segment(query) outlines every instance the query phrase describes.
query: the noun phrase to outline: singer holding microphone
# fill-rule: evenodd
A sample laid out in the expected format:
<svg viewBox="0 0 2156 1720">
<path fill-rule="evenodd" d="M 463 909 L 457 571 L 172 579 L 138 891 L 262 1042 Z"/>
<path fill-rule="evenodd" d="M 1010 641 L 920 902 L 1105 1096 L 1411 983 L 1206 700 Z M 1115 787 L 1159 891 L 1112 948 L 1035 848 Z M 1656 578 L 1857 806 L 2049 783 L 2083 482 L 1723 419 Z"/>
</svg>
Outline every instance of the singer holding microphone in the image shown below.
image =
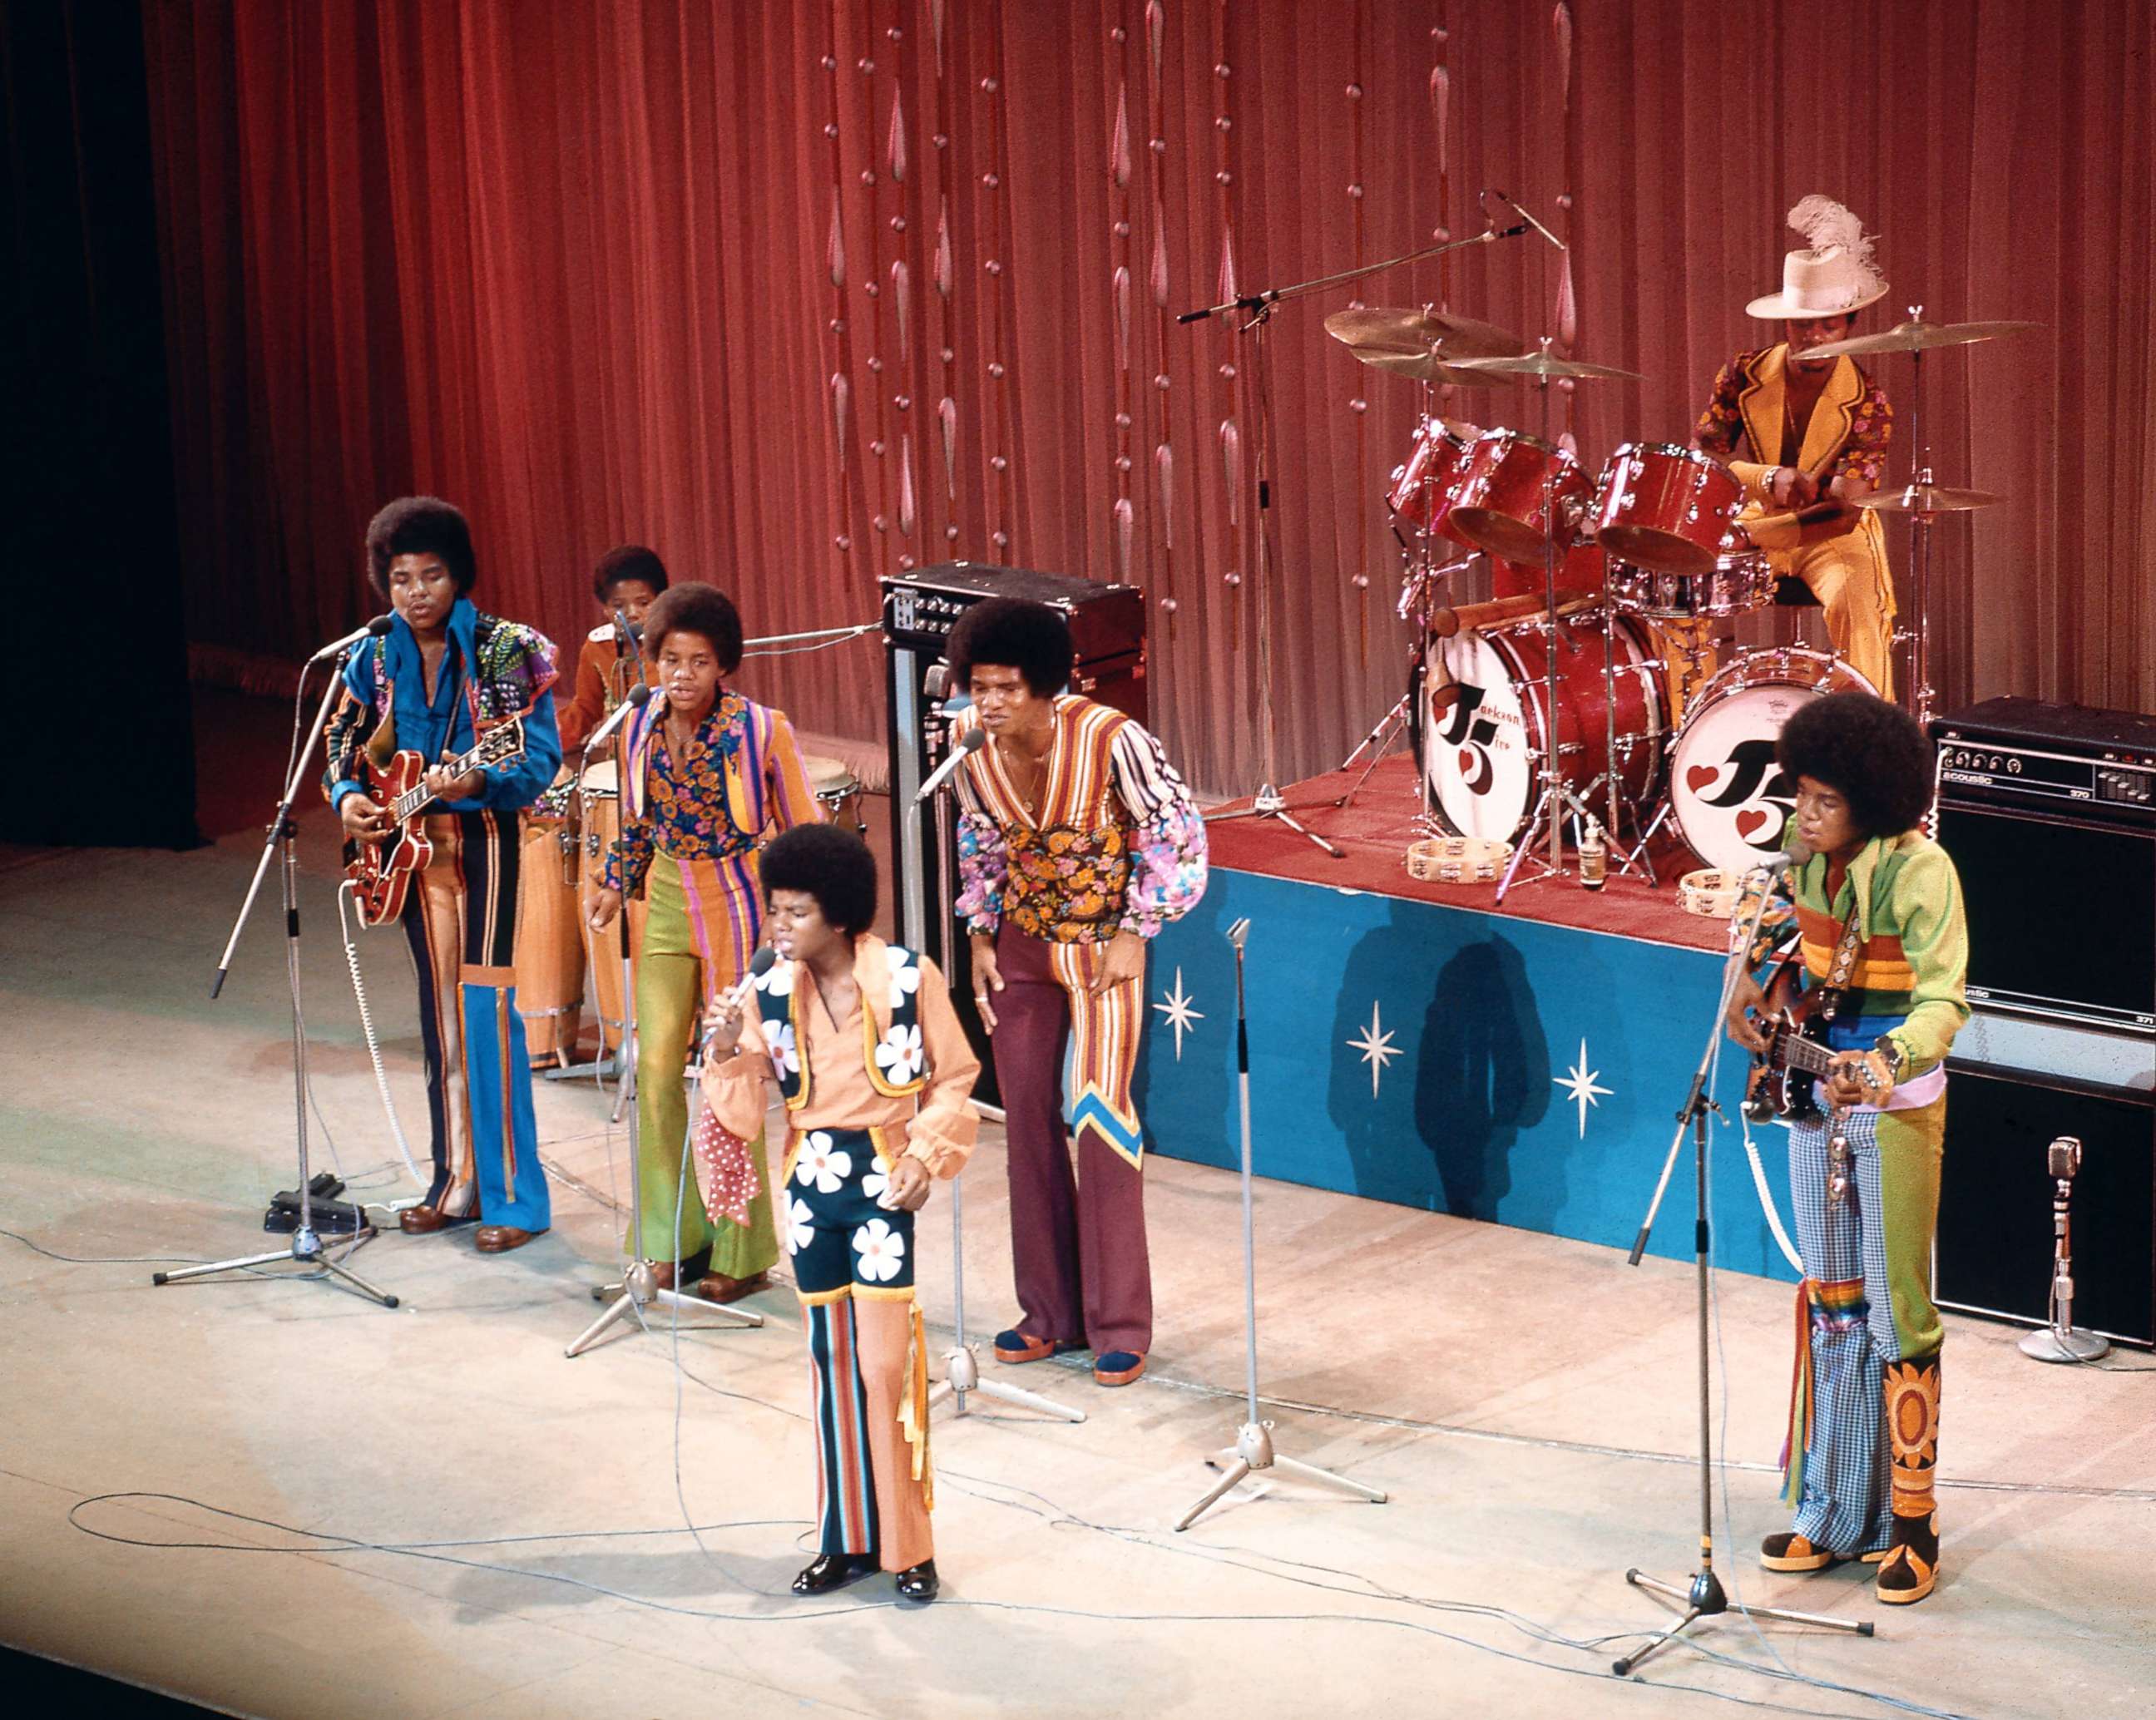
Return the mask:
<svg viewBox="0 0 2156 1720">
<path fill-rule="evenodd" d="M 816 1595 L 879 1569 L 894 1573 L 900 1599 L 921 1603 L 935 1599 L 926 1337 L 915 1292 L 915 1215 L 929 1198 L 933 1179 L 955 1177 L 972 1151 L 979 1120 L 969 1096 L 980 1069 L 934 963 L 872 935 L 878 884 L 874 858 L 857 834 L 826 824 L 784 831 L 763 852 L 762 874 L 777 963 L 753 982 L 752 1008 L 731 993 L 714 1004 L 703 1086 L 707 1117 L 733 1146 L 760 1132 L 773 1087 L 788 1109 L 788 1138 L 781 1182 L 786 1244 L 796 1275 L 814 1380 L 812 1405 L 819 1466 L 818 1554 L 793 1583 L 795 1594 Z"/>
<path fill-rule="evenodd" d="M 628 1240 L 632 1252 L 657 1263 L 658 1284 L 726 1303 L 762 1287 L 778 1251 L 761 1145 L 752 1155 L 757 1186 L 746 1222 L 708 1214 L 685 1168 L 689 1122 L 685 1072 L 701 1009 L 741 980 L 760 938 L 762 918 L 756 849 L 765 831 L 821 821 L 788 718 L 724 686 L 742 657 L 742 627 L 732 601 L 710 584 L 672 584 L 649 609 L 643 647 L 657 671 L 660 691 L 627 718 L 621 747 L 621 834 L 610 847 L 587 924 L 603 932 L 633 896 L 642 896 L 647 911 L 635 974 L 641 1236 Z"/>
<path fill-rule="evenodd" d="M 959 799 L 957 911 L 970 931 L 975 989 L 1005 1104 L 1017 1322 L 994 1339 L 998 1360 L 1018 1364 L 1090 1347 L 1099 1384 L 1121 1386 L 1142 1375 L 1152 1335 L 1152 1292 L 1142 1201 L 1142 1133 L 1130 1091 L 1142 1017 L 1147 941 L 1199 901 L 1208 877 L 1205 825 L 1157 739 L 1127 715 L 1065 691 L 1075 659 L 1065 619 L 1047 604 L 997 598 L 973 607 L 952 630 L 947 649 L 953 675 L 973 701 L 952 726 L 956 745 L 985 730 L 989 743 L 968 753 L 952 782 Z M 1073 1043 L 1069 1113 L 1077 1146 L 1075 1184 L 1065 1127 L 1064 1051 Z"/>
<path fill-rule="evenodd" d="M 515 937 L 520 867 L 519 814 L 546 788 L 561 762 L 551 689 L 557 676 L 554 646 L 535 629 L 479 612 L 469 597 L 477 571 L 469 526 L 458 508 L 433 497 L 410 497 L 388 504 L 369 523 L 366 542 L 370 579 L 394 611 L 390 629 L 352 656 L 326 737 L 326 792 L 352 840 L 378 843 L 393 833 L 388 813 L 368 794 L 366 760 L 406 749 L 442 761 L 470 751 L 481 734 L 516 716 L 525 723 L 522 753 L 456 778 L 438 764 L 426 781 L 437 797 L 422 812 L 433 855 L 411 890 L 402 920 L 417 974 L 434 1173 L 424 1202 L 399 1214 L 403 1231 L 423 1235 L 476 1219 L 475 1247 L 490 1254 L 517 1248 L 551 1226 L 551 1203 L 538 1154 L 524 1027 L 517 1006 Z"/>
<path fill-rule="evenodd" d="M 1930 1268 L 1940 1185 L 1948 1049 L 1969 1013 L 1964 992 L 1968 945 L 1960 884 L 1951 858 L 1919 828 L 1933 788 L 1933 751 L 1914 718 L 1871 695 L 1848 691 L 1801 705 L 1779 734 L 1776 757 L 1797 789 L 1789 843 L 1799 857 L 1787 875 L 1794 922 L 1760 939 L 1755 958 L 1799 943 L 1811 1019 L 1824 1017 L 1835 1073 L 1820 1084 L 1820 1104 L 1840 1110 L 1849 1159 L 1845 1177 L 1830 1176 L 1835 1125 L 1825 1116 L 1790 1127 L 1790 1182 L 1804 1278 L 1799 1291 L 1800 1331 L 1783 1497 L 1796 1513 L 1792 1528 L 1765 1538 L 1761 1561 L 1768 1570 L 1810 1573 L 1857 1557 L 1878 1564 L 1877 1598 L 1887 1604 L 1921 1601 L 1937 1583 L 1940 1551 L 1934 1491 L 1943 1325 L 1931 1296 Z M 1765 1044 L 1757 1018 L 1768 1006 L 1758 983 L 1740 981 L 1727 1022 L 1732 1036 L 1755 1052 Z"/>
</svg>

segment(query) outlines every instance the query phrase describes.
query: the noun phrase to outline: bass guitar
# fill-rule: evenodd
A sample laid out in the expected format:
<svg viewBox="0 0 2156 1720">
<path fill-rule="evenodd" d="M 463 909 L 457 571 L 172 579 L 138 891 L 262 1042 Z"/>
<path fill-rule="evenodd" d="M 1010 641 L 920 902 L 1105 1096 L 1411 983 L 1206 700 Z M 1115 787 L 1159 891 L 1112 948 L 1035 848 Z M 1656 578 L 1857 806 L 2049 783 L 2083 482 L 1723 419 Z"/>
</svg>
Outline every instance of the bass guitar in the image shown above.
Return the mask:
<svg viewBox="0 0 2156 1720">
<path fill-rule="evenodd" d="M 346 873 L 355 886 L 355 897 L 362 924 L 372 928 L 396 921 L 403 913 L 412 879 L 429 865 L 433 850 L 424 833 L 424 809 L 437 798 L 423 783 L 429 766 L 422 752 L 408 750 L 395 752 L 384 768 L 370 768 L 371 797 L 386 809 L 395 827 L 382 842 L 347 842 Z M 488 732 L 470 751 L 445 766 L 455 776 L 521 757 L 524 743 L 522 720 L 514 717 Z"/>
</svg>

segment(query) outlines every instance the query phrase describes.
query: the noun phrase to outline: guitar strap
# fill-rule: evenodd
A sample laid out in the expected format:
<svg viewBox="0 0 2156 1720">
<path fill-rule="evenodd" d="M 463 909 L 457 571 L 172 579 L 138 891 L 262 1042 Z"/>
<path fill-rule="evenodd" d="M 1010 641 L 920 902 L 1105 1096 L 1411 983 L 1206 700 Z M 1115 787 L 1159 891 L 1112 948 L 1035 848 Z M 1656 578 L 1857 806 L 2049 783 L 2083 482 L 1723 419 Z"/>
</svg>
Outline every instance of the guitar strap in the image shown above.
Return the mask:
<svg viewBox="0 0 2156 1720">
<path fill-rule="evenodd" d="M 1845 999 L 1864 941 L 1861 935 L 1860 911 L 1852 891 L 1852 906 L 1838 939 L 1825 984 L 1820 989 L 1816 1009 L 1821 1020 L 1830 1022 L 1835 1019 Z"/>
</svg>

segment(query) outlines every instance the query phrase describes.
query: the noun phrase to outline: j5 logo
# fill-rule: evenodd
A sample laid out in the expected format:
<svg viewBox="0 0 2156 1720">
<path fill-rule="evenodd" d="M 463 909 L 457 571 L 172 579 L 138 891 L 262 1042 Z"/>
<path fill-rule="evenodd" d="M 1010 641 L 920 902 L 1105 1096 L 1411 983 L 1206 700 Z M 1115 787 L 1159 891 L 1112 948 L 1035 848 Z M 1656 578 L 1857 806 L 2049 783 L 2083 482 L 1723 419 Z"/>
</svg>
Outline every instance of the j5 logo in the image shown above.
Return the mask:
<svg viewBox="0 0 2156 1720">
<path fill-rule="evenodd" d="M 1486 693 L 1483 688 L 1463 682 L 1455 685 L 1455 697 L 1440 737 L 1444 743 L 1459 750 L 1466 787 L 1477 796 L 1487 793 L 1494 779 L 1494 768 L 1487 748 L 1497 735 L 1497 725 L 1480 711 Z"/>
</svg>

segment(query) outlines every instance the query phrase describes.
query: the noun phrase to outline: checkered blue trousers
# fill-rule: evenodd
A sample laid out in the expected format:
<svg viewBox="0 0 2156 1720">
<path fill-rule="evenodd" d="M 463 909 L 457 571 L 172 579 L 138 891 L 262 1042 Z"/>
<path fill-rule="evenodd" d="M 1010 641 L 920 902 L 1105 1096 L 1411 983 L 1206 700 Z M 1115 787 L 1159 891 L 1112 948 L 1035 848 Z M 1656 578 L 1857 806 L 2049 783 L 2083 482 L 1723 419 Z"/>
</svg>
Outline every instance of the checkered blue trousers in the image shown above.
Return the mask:
<svg viewBox="0 0 2156 1720">
<path fill-rule="evenodd" d="M 1809 1327 L 1813 1399 L 1810 1442 L 1794 1528 L 1815 1544 L 1846 1555 L 1887 1547 L 1891 1528 L 1890 1452 L 1883 1413 L 1883 1368 L 1901 1356 L 1888 1287 L 1876 1112 L 1861 1111 L 1848 1117 L 1846 1133 L 1853 1162 L 1851 1187 L 1843 1203 L 1828 1200 L 1829 1129 L 1825 1119 L 1790 1128 L 1789 1169 L 1799 1246 L 1807 1279 L 1815 1286 L 1862 1283 L 1861 1297 L 1841 1307 L 1823 1307 L 1815 1294 Z"/>
</svg>

